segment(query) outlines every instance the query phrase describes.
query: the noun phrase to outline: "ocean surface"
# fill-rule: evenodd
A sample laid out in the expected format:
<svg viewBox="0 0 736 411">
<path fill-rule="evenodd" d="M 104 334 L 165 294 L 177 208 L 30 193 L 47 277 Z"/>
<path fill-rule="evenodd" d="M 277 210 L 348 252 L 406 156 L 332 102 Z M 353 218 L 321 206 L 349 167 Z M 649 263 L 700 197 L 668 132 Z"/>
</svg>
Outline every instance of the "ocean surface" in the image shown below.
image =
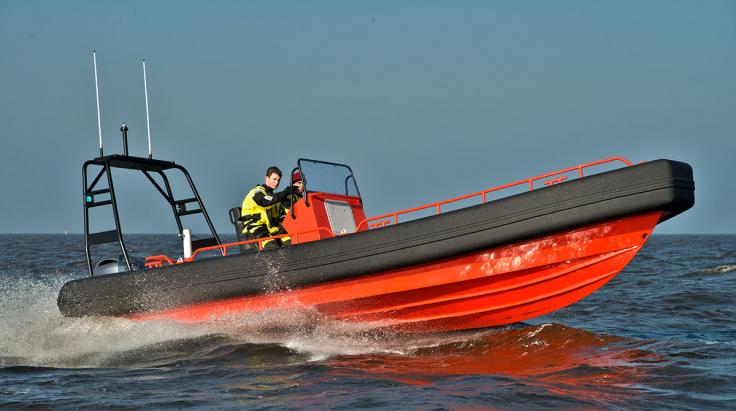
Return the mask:
<svg viewBox="0 0 736 411">
<path fill-rule="evenodd" d="M 0 408 L 98 409 L 102 408 L 315 409 L 736 409 L 736 236 L 653 236 L 626 269 L 598 292 L 561 311 L 523 323 L 500 328 L 416 336 L 372 332 L 355 325 L 326 320 L 312 312 L 271 312 L 197 325 L 183 325 L 171 322 L 143 323 L 117 318 L 63 318 L 56 307 L 57 292 L 67 280 L 87 276 L 81 235 L 0 235 Z M 134 254 L 143 256 L 156 253 L 179 254 L 177 238 L 138 234 L 127 241 Z"/>
</svg>

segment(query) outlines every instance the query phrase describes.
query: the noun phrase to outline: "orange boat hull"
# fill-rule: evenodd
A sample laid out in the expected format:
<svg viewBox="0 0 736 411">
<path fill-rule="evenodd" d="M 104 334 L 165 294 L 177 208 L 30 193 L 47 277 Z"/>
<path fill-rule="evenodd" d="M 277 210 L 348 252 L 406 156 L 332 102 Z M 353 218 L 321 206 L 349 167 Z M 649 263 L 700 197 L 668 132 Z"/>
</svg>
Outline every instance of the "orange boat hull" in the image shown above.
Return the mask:
<svg viewBox="0 0 736 411">
<path fill-rule="evenodd" d="M 497 326 L 521 321 L 549 313 L 579 301 L 612 279 L 635 256 L 661 218 L 661 212 L 653 212 L 588 226 L 544 237 L 434 262 L 293 290 L 240 297 L 190 305 L 157 312 L 132 315 L 128 318 L 143 320 L 169 319 L 184 322 L 199 322 L 233 315 L 270 310 L 312 309 L 329 318 L 413 332 L 444 331 Z"/>
</svg>

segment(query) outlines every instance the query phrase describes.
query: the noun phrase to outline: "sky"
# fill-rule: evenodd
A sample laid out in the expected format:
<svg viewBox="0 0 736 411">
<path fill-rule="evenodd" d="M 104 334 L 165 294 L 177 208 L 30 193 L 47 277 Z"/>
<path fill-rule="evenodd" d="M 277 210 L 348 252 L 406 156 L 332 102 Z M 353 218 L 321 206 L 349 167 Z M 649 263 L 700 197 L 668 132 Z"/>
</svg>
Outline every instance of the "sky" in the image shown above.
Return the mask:
<svg viewBox="0 0 736 411">
<path fill-rule="evenodd" d="M 97 52 L 104 154 L 121 153 L 120 124 L 128 123 L 131 155 L 147 155 L 142 59 L 147 61 L 153 157 L 182 164 L 189 170 L 219 233 L 234 233 L 227 215 L 272 164 L 289 171 L 301 157 L 349 164 L 354 169 L 368 216 L 425 204 L 583 163 L 620 155 L 635 163 L 662 158 L 687 162 L 695 169 L 696 207 L 660 225 L 656 233 L 736 233 L 734 161 L 736 149 L 736 2 L 730 1 L 231 1 L 0 1 L 0 233 L 82 233 L 81 163 L 99 155 L 92 50 Z M 173 218 L 160 197 L 139 174 L 122 172 L 117 183 L 124 233 L 174 232 Z"/>
</svg>

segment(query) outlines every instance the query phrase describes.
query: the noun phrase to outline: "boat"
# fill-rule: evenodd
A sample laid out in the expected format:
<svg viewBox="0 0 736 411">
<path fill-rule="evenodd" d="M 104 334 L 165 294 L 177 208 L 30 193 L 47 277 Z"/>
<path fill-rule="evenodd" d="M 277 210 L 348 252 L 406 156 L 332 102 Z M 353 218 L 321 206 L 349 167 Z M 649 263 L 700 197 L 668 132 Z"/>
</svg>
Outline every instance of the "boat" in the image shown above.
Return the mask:
<svg viewBox="0 0 736 411">
<path fill-rule="evenodd" d="M 293 244 L 274 250 L 263 249 L 264 239 L 222 243 L 188 171 L 178 163 L 152 158 L 145 59 L 143 64 L 148 140 L 147 158 L 128 155 L 127 126 L 122 124 L 123 154 L 104 155 L 98 91 L 96 54 L 93 50 L 100 155 L 82 165 L 85 252 L 89 276 L 65 283 L 56 300 L 62 316 L 117 316 L 142 321 L 204 322 L 271 310 L 282 311 L 305 310 L 332 320 L 363 324 L 368 327 L 411 332 L 449 331 L 500 326 L 548 314 L 581 300 L 611 280 L 641 249 L 658 224 L 694 206 L 693 169 L 686 163 L 663 159 L 634 164 L 620 156 L 590 162 L 430 204 L 367 218 L 354 172 L 348 165 L 300 158 L 291 174 L 299 173 L 304 185 L 304 196 L 293 204 L 282 223 Z M 129 252 L 121 227 L 113 175 L 121 169 L 142 173 L 170 206 L 182 244 L 182 257 L 162 255 L 134 256 Z M 91 210 L 109 206 L 114 229 L 92 232 Z M 202 217 L 210 233 L 194 240 L 186 219 Z M 190 195 L 183 198 L 174 195 L 172 175 L 188 182 Z M 243 222 L 237 207 L 229 212 L 236 234 L 240 236 Z M 121 254 L 95 257 L 97 250 L 117 243 Z"/>
<path fill-rule="evenodd" d="M 349 165 L 301 158 L 293 170 L 302 174 L 306 194 L 294 204 L 283 222 L 292 239 L 292 245 L 275 250 L 262 249 L 263 239 L 222 243 L 188 171 L 174 162 L 128 155 L 124 153 L 97 157 L 83 164 L 84 231 L 89 277 L 67 282 L 59 292 L 58 307 L 64 316 L 117 316 L 143 321 L 203 322 L 269 310 L 312 310 L 325 318 L 408 332 L 448 331 L 501 326 L 548 314 L 581 300 L 611 280 L 637 254 L 658 224 L 694 206 L 694 185 L 691 167 L 686 163 L 663 159 L 634 164 L 620 156 L 582 164 L 438 202 L 367 218 L 355 176 Z M 120 226 L 112 171 L 118 169 L 139 170 L 170 205 L 183 241 L 183 258 L 155 255 L 137 259 L 128 252 Z M 90 209 L 102 206 L 112 206 L 115 230 L 90 233 Z M 181 218 L 188 215 L 202 215 L 211 231 L 206 238 L 193 241 Z M 190 185 L 192 197 L 175 200 L 168 175 L 181 171 Z M 121 250 L 120 258 L 104 258 L 93 265 L 91 249 L 104 243 L 117 243 Z M 596 173 L 590 172 L 602 166 L 613 169 Z M 523 191 L 502 197 L 504 190 Z M 231 216 L 237 232 L 239 221 Z M 471 200 L 478 204 L 461 207 Z M 92 168 L 99 170 L 90 180 Z"/>
</svg>

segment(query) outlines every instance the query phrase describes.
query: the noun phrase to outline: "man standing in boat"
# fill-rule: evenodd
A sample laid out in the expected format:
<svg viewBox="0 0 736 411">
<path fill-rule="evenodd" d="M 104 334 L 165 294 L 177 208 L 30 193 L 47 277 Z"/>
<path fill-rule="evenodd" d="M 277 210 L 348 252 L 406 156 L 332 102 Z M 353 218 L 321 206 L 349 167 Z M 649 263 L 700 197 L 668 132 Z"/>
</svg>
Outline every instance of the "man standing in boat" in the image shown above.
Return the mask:
<svg viewBox="0 0 736 411">
<path fill-rule="evenodd" d="M 265 183 L 252 188 L 244 199 L 241 208 L 241 216 L 244 225 L 243 234 L 249 239 L 264 238 L 283 234 L 287 232 L 281 225 L 281 221 L 293 203 L 299 199 L 303 190 L 303 185 L 300 174 L 296 172 L 293 177 L 294 185 L 288 187 L 281 192 L 275 193 L 274 190 L 279 186 L 282 175 L 281 170 L 275 166 L 271 166 L 266 170 Z M 287 236 L 263 242 L 262 248 L 273 248 L 287 245 L 291 242 L 291 238 Z"/>
</svg>

